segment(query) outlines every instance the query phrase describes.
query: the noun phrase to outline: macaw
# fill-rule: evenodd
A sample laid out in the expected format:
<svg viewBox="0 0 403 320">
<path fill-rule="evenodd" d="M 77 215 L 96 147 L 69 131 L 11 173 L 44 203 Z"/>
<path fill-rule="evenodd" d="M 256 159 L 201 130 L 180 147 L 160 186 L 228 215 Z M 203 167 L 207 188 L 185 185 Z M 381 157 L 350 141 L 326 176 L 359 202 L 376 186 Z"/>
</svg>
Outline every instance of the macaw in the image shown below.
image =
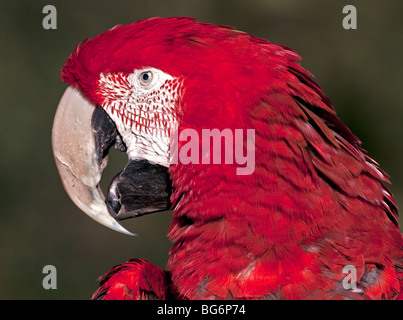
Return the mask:
<svg viewBox="0 0 403 320">
<path fill-rule="evenodd" d="M 132 259 L 113 268 L 100 279 L 100 286 L 92 299 L 403 299 L 403 237 L 398 225 L 398 210 L 392 194 L 384 184 L 389 178 L 360 146 L 361 142 L 338 117 L 331 101 L 300 63 L 301 57 L 290 48 L 257 38 L 229 27 L 202 23 L 190 18 L 147 18 L 128 25 L 119 25 L 96 37 L 79 43 L 62 68 L 62 80 L 69 85 L 59 104 L 53 124 L 52 143 L 55 160 L 64 186 L 71 199 L 84 212 L 107 227 L 131 235 L 118 221 L 148 213 L 172 209 L 173 219 L 167 235 L 173 244 L 165 271 L 142 259 Z M 128 164 L 113 179 L 105 197 L 99 186 L 103 170 L 107 164 L 109 149 L 113 146 L 128 154 Z M 224 160 L 224 143 L 235 143 L 234 147 L 242 156 L 253 150 L 253 164 L 247 172 L 239 173 L 245 163 L 234 162 L 234 148 Z M 218 130 L 222 144 L 216 142 L 215 150 L 221 151 L 222 159 L 211 160 L 212 150 L 204 149 L 203 130 Z M 250 140 L 246 130 L 253 130 L 254 136 Z M 180 154 L 178 160 L 173 162 L 175 152 Z M 198 148 L 188 145 L 198 141 Z M 228 140 L 224 132 L 233 134 Z"/>
</svg>

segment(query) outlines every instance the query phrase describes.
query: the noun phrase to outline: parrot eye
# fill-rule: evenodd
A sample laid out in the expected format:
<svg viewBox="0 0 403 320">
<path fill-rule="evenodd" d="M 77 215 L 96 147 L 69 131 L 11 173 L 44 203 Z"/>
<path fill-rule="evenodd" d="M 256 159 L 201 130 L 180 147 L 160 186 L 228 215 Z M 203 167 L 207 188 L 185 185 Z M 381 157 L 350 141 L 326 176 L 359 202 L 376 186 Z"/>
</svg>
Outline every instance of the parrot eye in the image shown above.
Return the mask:
<svg viewBox="0 0 403 320">
<path fill-rule="evenodd" d="M 153 77 L 153 75 L 151 71 L 145 71 L 140 74 L 139 77 L 140 84 L 144 86 L 148 86 L 152 81 Z"/>
</svg>

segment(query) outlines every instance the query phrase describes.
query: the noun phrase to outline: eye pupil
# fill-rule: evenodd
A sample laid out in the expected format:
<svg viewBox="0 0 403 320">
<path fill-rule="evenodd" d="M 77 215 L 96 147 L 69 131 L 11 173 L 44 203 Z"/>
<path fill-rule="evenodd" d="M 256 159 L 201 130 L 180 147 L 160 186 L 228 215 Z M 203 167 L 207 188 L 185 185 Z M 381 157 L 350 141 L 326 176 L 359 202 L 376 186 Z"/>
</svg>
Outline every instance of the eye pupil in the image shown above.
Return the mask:
<svg viewBox="0 0 403 320">
<path fill-rule="evenodd" d="M 139 80 L 141 84 L 141 85 L 146 86 L 150 84 L 152 80 L 152 73 L 151 71 L 147 71 L 140 74 Z"/>
</svg>

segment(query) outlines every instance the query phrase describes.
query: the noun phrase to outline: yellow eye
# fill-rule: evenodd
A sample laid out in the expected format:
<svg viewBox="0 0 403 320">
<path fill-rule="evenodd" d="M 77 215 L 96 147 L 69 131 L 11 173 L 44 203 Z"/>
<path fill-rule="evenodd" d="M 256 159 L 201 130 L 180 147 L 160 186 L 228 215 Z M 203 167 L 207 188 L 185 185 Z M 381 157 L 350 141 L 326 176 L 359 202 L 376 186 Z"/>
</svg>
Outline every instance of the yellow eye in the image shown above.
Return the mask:
<svg viewBox="0 0 403 320">
<path fill-rule="evenodd" d="M 151 71 L 145 71 L 140 74 L 139 79 L 141 85 L 146 86 L 150 84 L 152 80 L 153 76 Z"/>
</svg>

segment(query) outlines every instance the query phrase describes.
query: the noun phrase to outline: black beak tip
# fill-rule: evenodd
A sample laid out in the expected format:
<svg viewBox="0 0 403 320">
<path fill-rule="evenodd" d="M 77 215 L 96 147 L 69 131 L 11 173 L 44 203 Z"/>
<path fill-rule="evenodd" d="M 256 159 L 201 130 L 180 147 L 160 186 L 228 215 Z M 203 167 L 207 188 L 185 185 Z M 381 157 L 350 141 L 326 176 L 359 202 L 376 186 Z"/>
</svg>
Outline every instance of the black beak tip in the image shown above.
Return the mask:
<svg viewBox="0 0 403 320">
<path fill-rule="evenodd" d="M 159 165 L 153 164 L 146 160 L 130 160 L 124 169 L 114 177 L 109 187 L 107 196 L 105 201 L 109 212 L 115 219 L 120 220 L 131 218 L 158 211 L 169 210 L 171 206 L 170 200 L 171 188 L 171 182 L 169 178 L 168 169 Z"/>
</svg>

